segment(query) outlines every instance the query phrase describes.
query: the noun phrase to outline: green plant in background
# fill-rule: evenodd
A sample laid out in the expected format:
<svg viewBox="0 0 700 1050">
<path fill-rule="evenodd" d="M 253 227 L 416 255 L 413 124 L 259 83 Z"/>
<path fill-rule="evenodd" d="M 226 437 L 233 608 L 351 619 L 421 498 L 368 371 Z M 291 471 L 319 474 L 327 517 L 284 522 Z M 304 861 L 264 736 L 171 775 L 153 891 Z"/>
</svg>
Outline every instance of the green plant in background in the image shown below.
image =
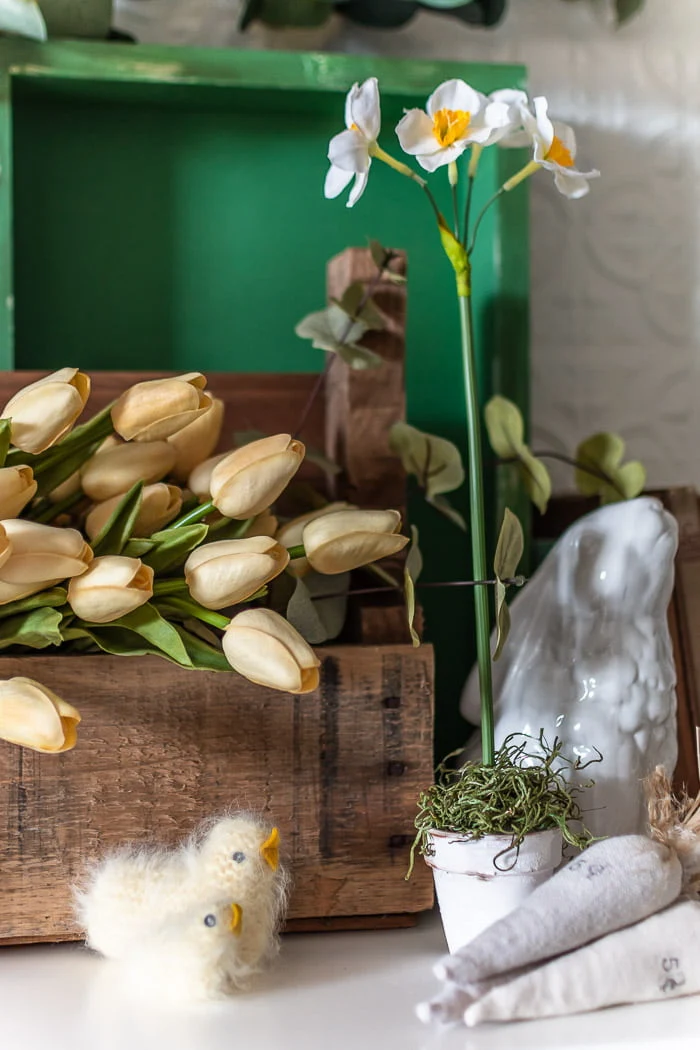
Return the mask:
<svg viewBox="0 0 700 1050">
<path fill-rule="evenodd" d="M 394 28 L 406 25 L 421 9 L 452 16 L 468 24 L 489 27 L 499 24 L 507 13 L 507 0 L 412 0 L 245 0 L 240 20 L 240 28 L 244 29 L 257 20 L 274 27 L 312 27 L 324 24 L 335 10 L 354 22 L 378 28 Z M 621 26 L 641 10 L 645 0 L 610 0 L 617 24 Z"/>
</svg>

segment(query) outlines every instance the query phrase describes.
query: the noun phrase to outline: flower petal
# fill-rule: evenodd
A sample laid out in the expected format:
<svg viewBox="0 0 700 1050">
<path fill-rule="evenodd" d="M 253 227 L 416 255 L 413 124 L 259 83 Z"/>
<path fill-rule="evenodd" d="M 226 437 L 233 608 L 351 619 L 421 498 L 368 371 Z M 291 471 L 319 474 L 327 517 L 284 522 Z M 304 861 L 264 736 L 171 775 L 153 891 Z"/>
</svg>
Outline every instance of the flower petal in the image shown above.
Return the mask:
<svg viewBox="0 0 700 1050">
<path fill-rule="evenodd" d="M 351 118 L 349 126 L 355 125 L 369 141 L 374 142 L 379 136 L 381 121 L 380 100 L 377 77 L 370 77 L 360 86 L 354 85 L 349 94 L 349 107 Z"/>
<path fill-rule="evenodd" d="M 359 90 L 359 83 L 355 82 L 347 93 L 345 102 L 344 115 L 346 128 L 350 129 L 353 123 L 352 110 L 352 102 L 356 92 Z"/>
<path fill-rule="evenodd" d="M 434 172 L 438 168 L 447 164 L 459 158 L 470 143 L 463 139 L 433 154 L 427 155 L 421 155 L 417 157 L 419 165 L 425 170 L 429 172 Z"/>
<path fill-rule="evenodd" d="M 588 194 L 590 188 L 587 179 L 582 175 L 576 172 L 571 173 L 571 169 L 560 169 L 555 172 L 554 179 L 555 184 L 560 193 L 570 199 L 578 199 Z"/>
<path fill-rule="evenodd" d="M 358 131 L 348 130 L 337 134 L 329 143 L 328 158 L 332 165 L 354 173 L 367 171 L 369 166 L 368 140 Z"/>
<path fill-rule="evenodd" d="M 331 164 L 326 176 L 324 186 L 324 196 L 328 199 L 333 199 L 340 195 L 352 179 L 353 175 L 353 171 L 345 171 Z"/>
<path fill-rule="evenodd" d="M 435 152 L 440 148 L 433 132 L 433 121 L 424 111 L 416 108 L 407 111 L 396 127 L 396 133 L 403 151 L 411 155 L 428 154 Z"/>
<path fill-rule="evenodd" d="M 354 184 L 350 192 L 346 206 L 347 207 L 352 207 L 360 198 L 364 192 L 368 181 L 368 172 L 356 173 Z"/>
<path fill-rule="evenodd" d="M 516 89 L 501 89 L 491 93 L 488 98 L 495 102 L 500 102 L 510 106 L 523 106 L 527 107 L 528 103 L 528 97 L 526 92 Z"/>
<path fill-rule="evenodd" d="M 545 156 L 551 147 L 555 134 L 553 125 L 547 114 L 548 106 L 547 98 L 538 95 L 533 101 L 535 113 L 536 135 L 541 142 L 542 149 Z M 534 160 L 539 160 L 536 155 Z M 526 122 L 525 127 L 529 126 Z"/>
<path fill-rule="evenodd" d="M 428 115 L 432 118 L 440 109 L 457 110 L 462 110 L 469 113 L 473 116 L 483 108 L 486 102 L 485 96 L 476 91 L 460 79 L 453 79 L 444 82 L 435 90 L 428 100 L 426 107 Z"/>
</svg>

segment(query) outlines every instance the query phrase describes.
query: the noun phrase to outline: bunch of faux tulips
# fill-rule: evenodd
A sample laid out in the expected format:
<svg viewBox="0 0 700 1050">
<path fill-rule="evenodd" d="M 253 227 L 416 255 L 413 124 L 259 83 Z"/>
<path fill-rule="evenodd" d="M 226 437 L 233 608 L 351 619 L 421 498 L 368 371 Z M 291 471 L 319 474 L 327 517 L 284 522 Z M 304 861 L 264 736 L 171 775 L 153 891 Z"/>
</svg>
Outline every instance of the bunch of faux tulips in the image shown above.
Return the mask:
<svg viewBox="0 0 700 1050">
<path fill-rule="evenodd" d="M 86 423 L 75 426 L 89 398 L 90 377 L 68 367 L 18 391 L 0 415 L 0 649 L 20 652 L 54 646 L 124 655 L 157 654 L 187 668 L 237 672 L 254 683 L 292 693 L 309 693 L 319 685 L 319 659 L 301 633 L 283 615 L 266 605 L 267 584 L 286 571 L 297 578 L 310 571 L 337 576 L 401 551 L 409 540 L 400 534 L 401 518 L 397 511 L 366 511 L 336 503 L 280 525 L 273 508 L 304 460 L 305 446 L 287 433 L 265 437 L 220 455 L 212 455 L 220 440 L 224 405 L 206 390 L 206 378 L 199 373 L 138 383 Z M 14 678 L 0 683 L 0 738 L 44 752 L 63 752 L 75 745 L 79 712 L 32 679 Z"/>
</svg>

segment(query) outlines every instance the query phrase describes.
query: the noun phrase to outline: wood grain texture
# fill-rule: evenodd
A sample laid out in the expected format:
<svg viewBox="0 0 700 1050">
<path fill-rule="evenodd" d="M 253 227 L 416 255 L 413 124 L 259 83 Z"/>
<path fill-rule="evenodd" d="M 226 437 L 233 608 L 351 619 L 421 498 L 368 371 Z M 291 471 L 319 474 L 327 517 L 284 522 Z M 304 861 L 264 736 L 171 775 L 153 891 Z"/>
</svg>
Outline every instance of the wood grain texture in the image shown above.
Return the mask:
<svg viewBox="0 0 700 1050">
<path fill-rule="evenodd" d="M 1 876 L 0 943 L 78 939 L 81 933 L 71 915 L 71 885 L 100 853 L 126 841 L 173 844 L 192 830 L 199 820 L 232 807 L 255 810 L 281 826 L 283 848 L 295 879 L 289 919 L 323 919 L 414 913 L 432 906 L 432 885 L 427 868 L 420 863 L 410 883 L 404 881 L 418 791 L 432 779 L 432 653 L 430 648 L 337 646 L 319 650 L 324 662 L 321 691 L 297 698 L 258 687 L 232 674 L 189 672 L 152 657 L 64 656 L 1 657 L 0 678 L 30 673 L 77 706 L 83 717 L 77 748 L 61 756 L 41 755 L 0 741 L 0 872 Z"/>
</svg>

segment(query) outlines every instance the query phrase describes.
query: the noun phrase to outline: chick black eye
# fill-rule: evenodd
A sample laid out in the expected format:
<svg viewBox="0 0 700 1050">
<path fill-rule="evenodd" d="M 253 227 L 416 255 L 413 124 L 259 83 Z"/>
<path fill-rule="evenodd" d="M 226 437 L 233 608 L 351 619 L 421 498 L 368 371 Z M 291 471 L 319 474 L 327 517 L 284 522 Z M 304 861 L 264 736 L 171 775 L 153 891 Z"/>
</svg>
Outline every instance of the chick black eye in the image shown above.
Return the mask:
<svg viewBox="0 0 700 1050">
<path fill-rule="evenodd" d="M 239 863 L 239 864 L 244 862 L 246 858 L 245 854 L 241 851 L 237 851 L 232 854 L 232 858 L 234 862 Z"/>
<path fill-rule="evenodd" d="M 207 914 L 204 919 L 204 924 L 208 927 L 212 927 L 216 926 L 217 922 L 216 917 L 212 914 Z"/>
</svg>

